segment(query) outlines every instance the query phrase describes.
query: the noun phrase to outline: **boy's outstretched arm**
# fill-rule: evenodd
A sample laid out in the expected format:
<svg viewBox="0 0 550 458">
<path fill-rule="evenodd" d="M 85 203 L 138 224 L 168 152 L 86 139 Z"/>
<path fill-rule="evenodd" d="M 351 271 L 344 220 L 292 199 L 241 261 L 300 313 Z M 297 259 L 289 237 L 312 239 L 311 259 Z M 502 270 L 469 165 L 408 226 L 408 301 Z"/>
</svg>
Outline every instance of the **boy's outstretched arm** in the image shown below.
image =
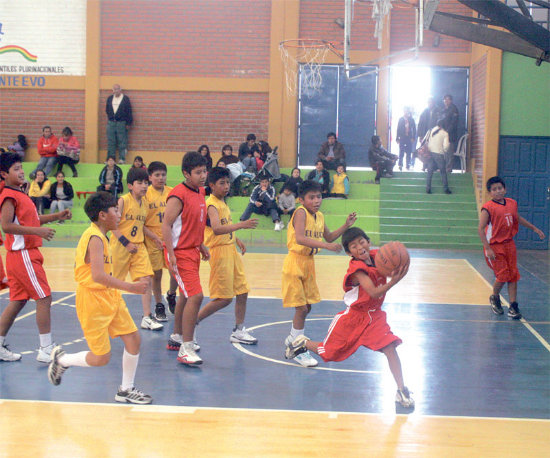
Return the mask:
<svg viewBox="0 0 550 458">
<path fill-rule="evenodd" d="M 15 207 L 11 199 L 6 199 L 3 204 L 0 210 L 0 224 L 4 233 L 18 235 L 36 235 L 48 241 L 52 239 L 55 234 L 55 229 L 48 227 L 34 227 L 24 226 L 14 223 Z"/>
<path fill-rule="evenodd" d="M 487 257 L 492 260 L 496 257 L 494 252 L 490 246 L 485 233 L 485 228 L 489 223 L 490 217 L 488 211 L 482 210 L 480 215 L 480 219 L 478 227 L 478 234 L 481 240 Z"/>
<path fill-rule="evenodd" d="M 296 239 L 296 243 L 312 248 L 316 248 L 327 249 L 336 252 L 340 252 L 342 248 L 340 244 L 321 241 L 316 240 L 306 236 L 305 234 L 306 210 L 300 208 L 295 211 L 293 219 L 293 223 L 295 231 Z"/>
<path fill-rule="evenodd" d="M 532 230 L 538 235 L 541 240 L 545 238 L 545 236 L 544 232 L 529 222 L 524 218 L 518 215 L 518 220 L 519 224 Z"/>
<path fill-rule="evenodd" d="M 52 213 L 45 215 L 39 215 L 39 219 L 41 224 L 44 224 L 55 221 L 67 220 L 72 218 L 72 214 L 70 209 L 66 209 L 60 212 Z"/>
<path fill-rule="evenodd" d="M 407 273 L 409 268 L 409 264 L 406 265 L 397 270 L 391 278 L 390 281 L 383 285 L 376 287 L 368 275 L 363 271 L 358 271 L 352 275 L 352 281 L 358 282 L 360 286 L 364 289 L 371 298 L 378 298 L 382 296 L 390 289 L 402 279 Z"/>
<path fill-rule="evenodd" d="M 148 282 L 146 278 L 142 278 L 138 281 L 134 283 L 130 283 L 125 281 L 120 280 L 108 274 L 104 270 L 103 241 L 97 236 L 92 236 L 90 239 L 86 255 L 86 261 L 89 261 L 91 268 L 91 272 L 93 281 L 101 284 L 107 287 L 122 290 L 136 294 L 144 294 L 148 286 Z"/>
<path fill-rule="evenodd" d="M 210 205 L 207 210 L 208 218 L 210 222 L 210 226 L 212 229 L 215 235 L 221 235 L 229 233 L 241 229 L 251 229 L 255 228 L 258 224 L 258 219 L 251 219 L 237 223 L 228 225 L 222 225 L 220 221 L 218 211 L 214 205 Z"/>
<path fill-rule="evenodd" d="M 178 197 L 169 197 L 166 205 L 162 228 L 162 232 L 164 244 L 167 251 L 169 263 L 169 267 L 172 272 L 177 272 L 177 262 L 174 251 L 172 233 L 172 227 L 175 221 L 183 210 L 183 203 Z"/>
<path fill-rule="evenodd" d="M 355 211 L 347 216 L 346 223 L 336 230 L 331 232 L 325 224 L 324 232 L 323 236 L 327 242 L 332 242 L 337 239 L 343 234 L 345 230 L 352 226 L 355 222 L 357 218 Z"/>
</svg>

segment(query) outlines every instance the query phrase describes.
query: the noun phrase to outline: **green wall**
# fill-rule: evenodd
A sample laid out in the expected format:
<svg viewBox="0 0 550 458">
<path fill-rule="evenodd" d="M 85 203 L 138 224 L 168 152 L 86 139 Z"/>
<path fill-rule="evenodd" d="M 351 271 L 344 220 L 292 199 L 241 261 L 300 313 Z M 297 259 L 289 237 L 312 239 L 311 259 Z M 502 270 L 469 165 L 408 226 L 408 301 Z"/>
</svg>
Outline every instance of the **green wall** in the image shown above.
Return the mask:
<svg viewBox="0 0 550 458">
<path fill-rule="evenodd" d="M 537 136 L 550 136 L 550 63 L 544 62 L 537 67 L 534 59 L 525 57 L 515 54 L 503 52 L 502 73 L 500 130 L 500 135 Z"/>
</svg>

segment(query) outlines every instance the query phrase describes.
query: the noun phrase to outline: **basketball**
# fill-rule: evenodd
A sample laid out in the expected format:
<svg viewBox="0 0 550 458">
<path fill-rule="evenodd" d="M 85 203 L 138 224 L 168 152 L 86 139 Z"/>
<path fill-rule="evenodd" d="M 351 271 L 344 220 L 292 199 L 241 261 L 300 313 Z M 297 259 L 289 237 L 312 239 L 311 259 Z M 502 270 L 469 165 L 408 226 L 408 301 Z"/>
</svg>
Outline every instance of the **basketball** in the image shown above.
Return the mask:
<svg viewBox="0 0 550 458">
<path fill-rule="evenodd" d="M 408 265 L 410 261 L 410 256 L 405 246 L 401 242 L 393 241 L 386 244 L 380 248 L 375 258 L 375 265 L 379 273 L 387 277 L 390 276 L 393 271 L 400 268 L 405 265 Z"/>
</svg>

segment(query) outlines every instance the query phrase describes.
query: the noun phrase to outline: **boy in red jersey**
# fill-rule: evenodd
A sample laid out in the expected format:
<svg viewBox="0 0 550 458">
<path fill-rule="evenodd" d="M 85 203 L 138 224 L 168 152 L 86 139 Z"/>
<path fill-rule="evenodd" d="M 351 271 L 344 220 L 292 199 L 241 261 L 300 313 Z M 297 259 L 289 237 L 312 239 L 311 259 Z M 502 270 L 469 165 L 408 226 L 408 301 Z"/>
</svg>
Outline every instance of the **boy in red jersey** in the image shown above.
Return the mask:
<svg viewBox="0 0 550 458">
<path fill-rule="evenodd" d="M 187 152 L 183 158 L 182 163 L 182 171 L 186 181 L 174 187 L 167 198 L 162 229 L 166 260 L 172 274 L 177 281 L 180 289 L 180 295 L 175 309 L 174 332 L 170 337 L 167 348 L 171 349 L 176 348 L 180 344 L 177 360 L 183 364 L 192 365 L 202 365 L 202 359 L 195 353 L 200 348 L 195 344 L 193 336 L 198 314 L 203 298 L 199 275 L 200 259 L 209 260 L 209 250 L 203 243 L 207 215 L 206 211 L 204 186 L 207 175 L 205 157 L 196 152 Z"/>
<path fill-rule="evenodd" d="M 498 315 L 503 314 L 500 296 L 500 292 L 504 284 L 508 282 L 508 290 L 510 303 L 508 312 L 508 316 L 514 319 L 522 318 L 517 301 L 517 283 L 521 277 L 517 268 L 516 247 L 513 238 L 518 233 L 518 223 L 532 230 L 542 239 L 546 236 L 543 232 L 518 214 L 517 202 L 509 198 L 505 198 L 506 190 L 505 184 L 502 178 L 495 176 L 488 180 L 486 186 L 491 196 L 492 200 L 485 203 L 482 207 L 478 229 L 478 233 L 483 244 L 486 261 L 489 266 L 495 273 L 496 279 L 493 285 L 493 293 L 490 297 L 490 302 L 493 312 Z"/>
<path fill-rule="evenodd" d="M 302 335 L 286 346 L 285 358 L 290 359 L 308 350 L 318 354 L 325 361 L 341 361 L 347 359 L 361 346 L 384 353 L 388 360 L 389 366 L 397 385 L 396 401 L 404 407 L 414 407 L 414 401 L 410 396 L 409 390 L 404 384 L 400 360 L 396 350 L 397 346 L 402 343 L 401 339 L 393 334 L 386 320 L 386 314 L 381 308 L 387 291 L 400 281 L 408 271 L 408 264 L 396 271 L 389 282 L 376 270 L 375 263 L 377 250 L 370 250 L 370 239 L 362 229 L 354 227 L 346 230 L 342 236 L 342 243 L 346 253 L 352 257 L 344 280 L 343 287 L 345 292 L 344 299 L 347 309 L 336 315 L 329 328 L 327 336 L 323 342 L 315 342 Z"/>
<path fill-rule="evenodd" d="M 30 298 L 36 301 L 36 319 L 40 336 L 40 346 L 37 357 L 38 362 L 50 363 L 51 352 L 55 345 L 52 341 L 50 318 L 51 292 L 43 266 L 43 257 L 39 250 L 43 239 L 51 240 L 56 231 L 49 227 L 41 227 L 41 224 L 71 218 L 71 213 L 69 209 L 56 213 L 39 216 L 32 201 L 19 187 L 26 181 L 20 158 L 16 153 L 5 153 L 0 156 L 0 173 L 6 184 L 0 195 L 0 222 L 6 237 L 5 244 L 7 252 L 6 259 L 6 268 L 10 293 L 10 301 L 0 317 L 0 361 L 16 361 L 21 359 L 21 354 L 11 352 L 5 343 L 5 338 L 15 319 Z"/>
</svg>

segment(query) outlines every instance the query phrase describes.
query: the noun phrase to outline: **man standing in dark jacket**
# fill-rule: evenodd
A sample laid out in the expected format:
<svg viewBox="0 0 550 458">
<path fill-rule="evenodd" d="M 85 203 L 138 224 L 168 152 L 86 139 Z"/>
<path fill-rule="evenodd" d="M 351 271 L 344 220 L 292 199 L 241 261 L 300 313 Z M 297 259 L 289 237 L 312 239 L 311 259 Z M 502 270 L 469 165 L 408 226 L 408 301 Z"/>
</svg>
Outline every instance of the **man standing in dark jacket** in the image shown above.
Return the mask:
<svg viewBox="0 0 550 458">
<path fill-rule="evenodd" d="M 409 170 L 409 168 L 414 166 L 414 158 L 412 154 L 414 148 L 416 144 L 416 140 L 417 136 L 416 131 L 416 125 L 409 107 L 405 107 L 404 112 L 404 116 L 399 119 L 396 136 L 396 140 L 399 145 L 399 159 L 398 161 L 399 169 L 402 170 L 403 162 L 403 156 L 405 156 L 406 164 L 406 169 Z"/>
<path fill-rule="evenodd" d="M 448 173 L 452 172 L 452 163 L 458 140 L 458 130 L 459 112 L 457 107 L 453 102 L 453 98 L 450 94 L 446 94 L 443 99 L 445 107 L 442 114 L 442 120 L 448 128 L 447 130 L 449 137 L 450 146 L 448 150 L 445 154 L 446 171 Z"/>
<path fill-rule="evenodd" d="M 437 122 L 439 119 L 439 110 L 435 102 L 434 97 L 428 97 L 428 105 L 426 109 L 421 113 L 418 124 L 417 135 L 420 144 L 429 130 L 430 132 L 432 128 L 436 126 Z"/>
<path fill-rule="evenodd" d="M 128 136 L 128 131 L 133 121 L 132 110 L 130 100 L 126 95 L 122 94 L 121 88 L 119 84 L 113 85 L 113 94 L 108 97 L 106 104 L 106 112 L 108 119 L 107 129 L 108 151 L 107 158 L 112 157 L 116 159 L 116 152 L 117 146 L 119 151 L 119 164 L 124 164 L 127 152 Z"/>
</svg>

